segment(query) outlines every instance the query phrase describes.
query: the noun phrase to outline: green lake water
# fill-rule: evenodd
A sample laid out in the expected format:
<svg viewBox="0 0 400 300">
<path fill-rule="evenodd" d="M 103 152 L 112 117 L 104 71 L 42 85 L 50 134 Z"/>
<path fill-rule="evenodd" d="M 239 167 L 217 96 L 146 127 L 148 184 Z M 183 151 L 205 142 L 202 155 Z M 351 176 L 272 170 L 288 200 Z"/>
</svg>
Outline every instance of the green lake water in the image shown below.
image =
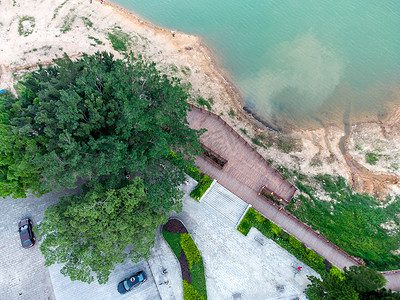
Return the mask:
<svg viewBox="0 0 400 300">
<path fill-rule="evenodd" d="M 304 128 L 329 123 L 343 124 L 343 116 L 346 109 L 350 111 L 350 119 L 354 121 L 382 119 L 388 111 L 391 104 L 400 102 L 399 92 L 400 88 L 400 0 L 379 1 L 375 0 L 235 0 L 115 0 L 115 2 L 137 13 L 155 24 L 174 30 L 199 35 L 213 51 L 221 68 L 227 72 L 241 92 L 243 99 L 247 106 L 269 123 L 277 127 L 294 126 Z"/>
</svg>

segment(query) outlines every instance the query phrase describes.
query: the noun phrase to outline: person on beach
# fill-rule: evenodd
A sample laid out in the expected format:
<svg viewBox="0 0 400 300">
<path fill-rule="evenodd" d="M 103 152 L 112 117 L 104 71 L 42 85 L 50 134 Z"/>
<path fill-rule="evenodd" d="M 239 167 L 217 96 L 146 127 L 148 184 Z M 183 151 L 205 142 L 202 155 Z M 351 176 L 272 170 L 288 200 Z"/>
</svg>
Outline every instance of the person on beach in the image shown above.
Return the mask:
<svg viewBox="0 0 400 300">
<path fill-rule="evenodd" d="M 101 4 L 104 4 L 104 0 L 101 0 Z"/>
<path fill-rule="evenodd" d="M 175 35 L 175 32 L 173 31 L 171 31 L 172 37 L 176 36 Z"/>
</svg>

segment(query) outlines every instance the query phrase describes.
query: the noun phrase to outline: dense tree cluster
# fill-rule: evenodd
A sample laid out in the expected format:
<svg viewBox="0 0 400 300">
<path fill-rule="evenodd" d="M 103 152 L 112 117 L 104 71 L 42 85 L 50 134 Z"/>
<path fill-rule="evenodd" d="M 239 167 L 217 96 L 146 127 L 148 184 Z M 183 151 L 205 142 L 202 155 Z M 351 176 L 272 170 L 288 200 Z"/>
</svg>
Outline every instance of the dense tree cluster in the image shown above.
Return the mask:
<svg viewBox="0 0 400 300">
<path fill-rule="evenodd" d="M 314 276 L 309 276 L 311 283 L 307 289 L 307 295 L 310 300 L 328 299 L 335 300 L 351 300 L 394 299 L 400 299 L 400 295 L 381 288 L 386 284 L 386 280 L 383 275 L 375 271 L 364 266 L 353 266 L 348 269 L 346 267 L 343 272 L 331 272 L 328 274 L 323 274 L 321 279 Z"/>
<path fill-rule="evenodd" d="M 56 60 L 54 66 L 42 68 L 27 75 L 17 87 L 18 97 L 8 94 L 0 96 L 0 197 L 12 196 L 16 198 L 25 196 L 28 190 L 40 195 L 54 189 L 75 187 L 78 177 L 83 178 L 86 184 L 83 195 L 61 199 L 59 204 L 48 209 L 40 233 L 44 241 L 41 247 L 48 264 L 56 262 L 66 262 L 64 273 L 75 279 L 91 281 L 90 272 L 95 271 L 100 282 L 105 282 L 113 263 L 122 261 L 122 248 L 134 244 L 129 256 L 145 255 L 154 241 L 154 231 L 157 224 L 165 220 L 165 214 L 173 209 L 180 209 L 181 192 L 177 187 L 186 179 L 182 167 L 193 160 L 200 147 L 198 139 L 201 132 L 190 129 L 186 118 L 188 91 L 177 79 L 160 74 L 155 65 L 130 55 L 123 60 L 115 60 L 111 54 L 103 52 L 74 61 L 66 57 Z M 173 165 L 168 159 L 172 149 L 175 153 Z M 97 243 L 99 239 L 107 242 L 102 247 Z M 99 255 L 105 259 L 98 260 Z"/>
</svg>

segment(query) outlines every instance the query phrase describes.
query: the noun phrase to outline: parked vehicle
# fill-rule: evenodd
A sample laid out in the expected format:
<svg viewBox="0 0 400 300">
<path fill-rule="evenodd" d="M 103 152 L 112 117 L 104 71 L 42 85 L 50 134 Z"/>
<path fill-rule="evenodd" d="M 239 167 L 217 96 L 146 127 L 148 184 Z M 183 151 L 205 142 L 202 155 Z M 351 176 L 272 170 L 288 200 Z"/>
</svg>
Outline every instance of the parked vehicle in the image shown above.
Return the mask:
<svg viewBox="0 0 400 300">
<path fill-rule="evenodd" d="M 120 294 L 124 294 L 141 285 L 147 280 L 147 276 L 144 271 L 140 271 L 122 281 L 118 284 L 118 291 Z"/>
<path fill-rule="evenodd" d="M 28 248 L 32 247 L 35 243 L 35 238 L 32 229 L 32 221 L 28 218 L 21 220 L 18 224 L 21 242 L 23 248 Z"/>
</svg>

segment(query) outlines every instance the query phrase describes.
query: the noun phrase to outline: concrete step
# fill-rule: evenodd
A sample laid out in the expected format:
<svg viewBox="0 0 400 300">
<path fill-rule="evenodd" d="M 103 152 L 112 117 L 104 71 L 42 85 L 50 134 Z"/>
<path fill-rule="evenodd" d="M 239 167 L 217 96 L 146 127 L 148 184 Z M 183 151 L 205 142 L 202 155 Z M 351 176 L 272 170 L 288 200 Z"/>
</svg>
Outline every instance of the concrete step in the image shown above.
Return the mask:
<svg viewBox="0 0 400 300">
<path fill-rule="evenodd" d="M 216 183 L 208 192 L 208 193 L 202 200 L 202 202 L 206 203 L 217 211 L 231 221 L 236 224 L 243 214 L 247 207 L 247 203 L 245 202 L 218 183 Z"/>
</svg>

